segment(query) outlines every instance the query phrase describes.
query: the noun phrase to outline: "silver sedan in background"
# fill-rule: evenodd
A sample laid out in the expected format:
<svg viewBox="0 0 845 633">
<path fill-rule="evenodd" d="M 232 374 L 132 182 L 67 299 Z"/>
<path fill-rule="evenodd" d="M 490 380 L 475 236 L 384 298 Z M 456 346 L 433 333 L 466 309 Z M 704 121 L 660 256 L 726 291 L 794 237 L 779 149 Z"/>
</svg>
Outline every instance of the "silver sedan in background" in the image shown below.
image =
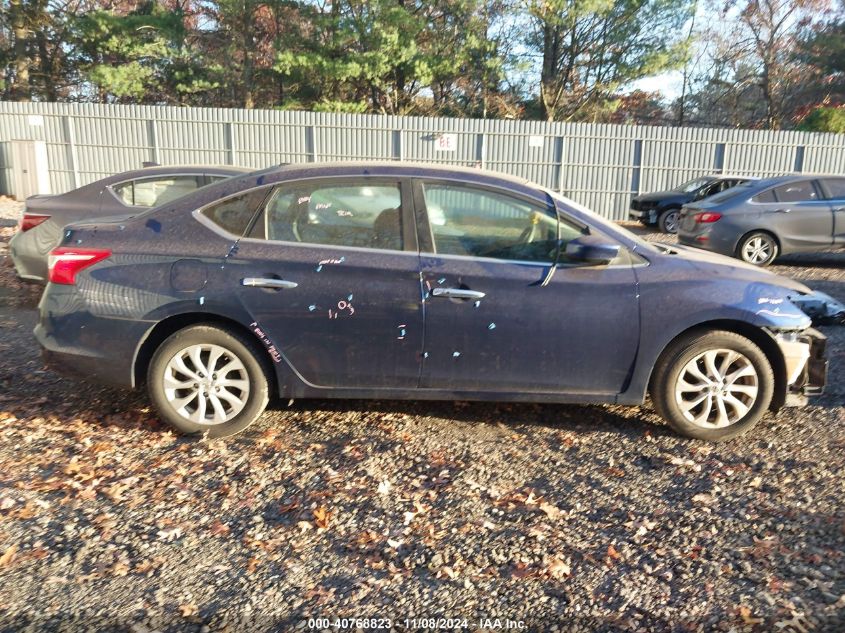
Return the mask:
<svg viewBox="0 0 845 633">
<path fill-rule="evenodd" d="M 168 202 L 208 184 L 236 175 L 247 173 L 252 170 L 231 166 L 193 166 L 159 166 L 142 168 L 110 176 L 63 194 L 55 195 L 38 195 L 27 198 L 17 232 L 10 242 L 10 252 L 18 277 L 29 281 L 46 282 L 48 266 L 48 255 L 59 243 L 64 225 L 84 219 L 132 215 Z"/>
<path fill-rule="evenodd" d="M 741 259 L 745 262 L 759 266 L 767 266 L 779 255 L 802 252 L 823 250 L 838 246 L 845 247 L 845 176 L 816 176 L 783 176 L 747 182 L 702 201 L 685 205 L 681 211 L 678 237 L 680 243 Z"/>
</svg>

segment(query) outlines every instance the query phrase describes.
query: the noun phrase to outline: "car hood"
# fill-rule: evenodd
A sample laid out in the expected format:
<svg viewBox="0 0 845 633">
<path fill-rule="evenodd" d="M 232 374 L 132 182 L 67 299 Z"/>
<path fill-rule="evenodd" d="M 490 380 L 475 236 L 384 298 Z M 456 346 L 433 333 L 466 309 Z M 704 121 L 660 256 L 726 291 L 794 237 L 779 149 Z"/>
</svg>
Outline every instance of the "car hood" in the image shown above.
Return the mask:
<svg viewBox="0 0 845 633">
<path fill-rule="evenodd" d="M 813 293 L 807 286 L 790 278 L 779 275 L 736 259 L 687 246 L 677 245 L 672 245 L 670 249 L 678 254 L 672 257 L 680 257 L 687 262 L 699 273 L 703 273 L 713 277 L 725 277 L 735 280 L 740 280 L 777 287 L 800 294 L 808 294 Z"/>
</svg>

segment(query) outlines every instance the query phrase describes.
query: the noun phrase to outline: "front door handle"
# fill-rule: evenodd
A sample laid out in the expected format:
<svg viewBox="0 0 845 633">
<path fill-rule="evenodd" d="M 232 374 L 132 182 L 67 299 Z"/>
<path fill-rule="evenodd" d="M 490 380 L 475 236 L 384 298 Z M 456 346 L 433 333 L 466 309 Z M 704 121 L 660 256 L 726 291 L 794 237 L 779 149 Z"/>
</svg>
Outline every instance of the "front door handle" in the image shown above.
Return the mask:
<svg viewBox="0 0 845 633">
<path fill-rule="evenodd" d="M 791 210 L 787 208 L 782 208 L 774 210 L 773 209 L 772 213 L 790 213 Z"/>
<path fill-rule="evenodd" d="M 834 211 L 837 212 L 845 212 L 845 207 L 837 207 L 839 208 L 834 208 Z"/>
<path fill-rule="evenodd" d="M 485 293 L 468 289 L 452 288 L 447 288 L 437 287 L 432 290 L 432 295 L 436 297 L 454 298 L 461 299 L 480 299 L 486 297 Z"/>
<path fill-rule="evenodd" d="M 269 278 L 244 278 L 241 282 L 242 286 L 275 289 L 290 289 L 295 288 L 299 285 L 297 283 L 281 279 Z"/>
</svg>

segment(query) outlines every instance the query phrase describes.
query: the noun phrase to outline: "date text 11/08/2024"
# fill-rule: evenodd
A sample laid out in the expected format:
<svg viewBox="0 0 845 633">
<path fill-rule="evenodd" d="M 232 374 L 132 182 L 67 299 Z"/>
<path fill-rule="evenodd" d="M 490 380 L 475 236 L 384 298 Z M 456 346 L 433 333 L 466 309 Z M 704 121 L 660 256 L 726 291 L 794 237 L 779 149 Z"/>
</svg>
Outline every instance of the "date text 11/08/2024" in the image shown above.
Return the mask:
<svg viewBox="0 0 845 633">
<path fill-rule="evenodd" d="M 393 620 L 389 618 L 309 618 L 307 624 L 309 629 L 324 630 L 335 630 L 339 631 L 361 629 L 377 629 L 392 630 L 396 624 L 405 630 L 423 629 L 428 630 L 440 629 L 447 630 L 463 629 L 486 630 L 524 630 L 528 628 L 526 623 L 521 620 L 512 620 L 508 618 L 479 618 L 475 620 L 464 618 L 405 618 L 398 620 Z"/>
</svg>

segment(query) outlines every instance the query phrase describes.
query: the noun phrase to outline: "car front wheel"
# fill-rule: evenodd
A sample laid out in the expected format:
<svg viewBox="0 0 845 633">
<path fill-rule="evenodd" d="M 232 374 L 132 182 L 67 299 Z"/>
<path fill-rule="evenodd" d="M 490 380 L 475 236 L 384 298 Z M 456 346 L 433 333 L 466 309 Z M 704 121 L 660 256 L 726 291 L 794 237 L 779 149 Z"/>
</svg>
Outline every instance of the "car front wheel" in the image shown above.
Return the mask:
<svg viewBox="0 0 845 633">
<path fill-rule="evenodd" d="M 671 209 L 663 212 L 658 219 L 658 226 L 661 232 L 669 234 L 675 234 L 678 232 L 678 228 L 680 215 L 680 209 Z"/>
<path fill-rule="evenodd" d="M 746 432 L 755 426 L 768 409 L 773 396 L 774 380 L 772 368 L 763 351 L 748 338 L 729 331 L 711 331 L 695 333 L 677 340 L 663 353 L 655 369 L 651 393 L 656 412 L 678 433 L 692 438 L 715 441 L 730 439 Z"/>
<path fill-rule="evenodd" d="M 259 359 L 260 351 L 255 343 L 239 333 L 213 325 L 194 325 L 178 331 L 165 340 L 153 356 L 148 371 L 148 391 L 153 403 L 163 419 L 183 434 L 206 434 L 210 437 L 224 437 L 240 432 L 252 423 L 264 410 L 269 400 L 269 386 L 266 372 Z"/>
</svg>

